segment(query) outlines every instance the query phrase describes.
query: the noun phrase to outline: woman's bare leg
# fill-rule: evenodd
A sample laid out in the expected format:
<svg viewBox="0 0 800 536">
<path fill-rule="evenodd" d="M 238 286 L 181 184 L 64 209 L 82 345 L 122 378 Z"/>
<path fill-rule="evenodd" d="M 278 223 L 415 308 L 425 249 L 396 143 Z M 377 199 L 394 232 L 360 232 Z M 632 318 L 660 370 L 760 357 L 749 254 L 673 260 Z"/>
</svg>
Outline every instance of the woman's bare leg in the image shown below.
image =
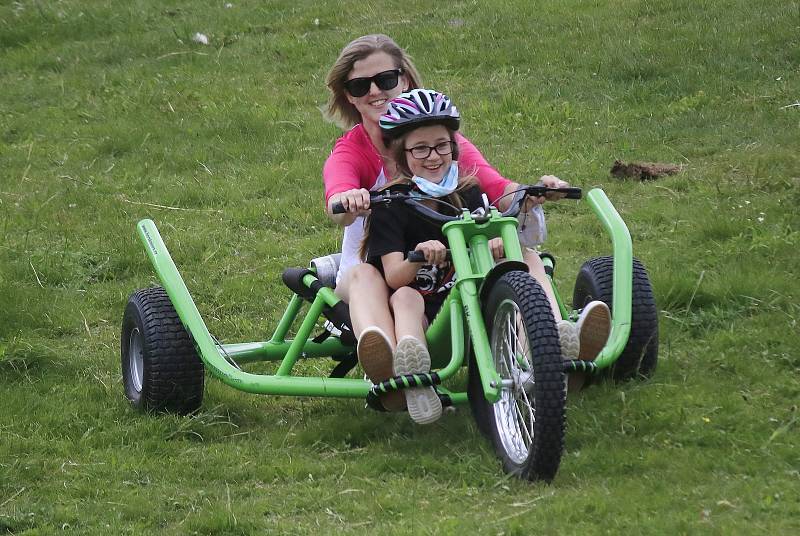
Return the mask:
<svg viewBox="0 0 800 536">
<path fill-rule="evenodd" d="M 349 305 L 350 318 L 354 333 L 357 339 L 366 327 L 375 326 L 381 329 L 389 339 L 393 348 L 396 344 L 394 322 L 389 307 L 389 289 L 383 277 L 375 267 L 369 264 L 363 263 L 353 267 L 346 272 L 334 292 Z"/>
<path fill-rule="evenodd" d="M 548 299 L 556 322 L 562 320 L 560 309 L 553 290 L 551 282 L 544 269 L 544 264 L 536 251 L 528 248 L 524 248 L 523 257 L 525 262 L 529 268 L 529 272 L 537 281 L 543 289 Z"/>
<path fill-rule="evenodd" d="M 382 275 L 374 266 L 367 264 L 358 264 L 346 272 L 335 291 L 349 306 L 350 318 L 354 334 L 358 340 L 357 353 L 359 362 L 365 373 L 374 384 L 395 376 L 393 366 L 393 355 L 396 344 L 394 322 L 389 307 L 389 290 Z M 406 408 L 406 396 L 401 390 L 380 395 L 381 404 L 387 411 L 400 411 Z"/>
<path fill-rule="evenodd" d="M 595 314 L 587 316 L 584 321 L 580 321 L 575 325 L 568 321 L 563 321 L 550 280 L 545 273 L 543 264 L 540 257 L 534 250 L 527 249 L 524 253 L 524 258 L 532 276 L 539 282 L 548 297 L 554 317 L 559 329 L 559 336 L 562 346 L 562 356 L 566 359 L 580 359 L 593 360 L 604 345 L 610 332 L 610 314 L 607 307 L 601 302 L 594 303 Z M 568 377 L 568 389 L 570 393 L 579 391 L 585 383 L 586 374 L 578 372 L 571 372 Z"/>
</svg>

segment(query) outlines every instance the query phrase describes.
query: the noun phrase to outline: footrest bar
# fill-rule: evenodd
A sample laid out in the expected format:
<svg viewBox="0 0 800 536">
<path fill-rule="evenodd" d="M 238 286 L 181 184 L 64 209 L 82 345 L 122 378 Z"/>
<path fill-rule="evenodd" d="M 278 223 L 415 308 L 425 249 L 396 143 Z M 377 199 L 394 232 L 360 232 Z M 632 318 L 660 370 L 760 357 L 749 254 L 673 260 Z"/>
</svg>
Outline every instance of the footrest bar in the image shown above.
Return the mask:
<svg viewBox="0 0 800 536">
<path fill-rule="evenodd" d="M 400 375 L 386 380 L 377 384 L 373 384 L 370 389 L 370 393 L 376 395 L 382 394 L 403 389 L 418 387 L 428 387 L 440 384 L 441 380 L 437 372 L 430 373 L 421 373 Z"/>
<path fill-rule="evenodd" d="M 366 402 L 366 407 L 381 412 L 386 412 L 387 410 L 383 406 L 380 400 L 379 395 L 371 391 L 367 393 Z M 444 407 L 454 406 L 454 402 L 452 398 L 449 394 L 443 393 L 436 391 L 436 393 Z"/>
<path fill-rule="evenodd" d="M 581 372 L 593 375 L 599 370 L 597 365 L 594 361 L 578 360 L 569 360 L 563 362 L 563 369 L 565 373 L 576 372 Z"/>
</svg>

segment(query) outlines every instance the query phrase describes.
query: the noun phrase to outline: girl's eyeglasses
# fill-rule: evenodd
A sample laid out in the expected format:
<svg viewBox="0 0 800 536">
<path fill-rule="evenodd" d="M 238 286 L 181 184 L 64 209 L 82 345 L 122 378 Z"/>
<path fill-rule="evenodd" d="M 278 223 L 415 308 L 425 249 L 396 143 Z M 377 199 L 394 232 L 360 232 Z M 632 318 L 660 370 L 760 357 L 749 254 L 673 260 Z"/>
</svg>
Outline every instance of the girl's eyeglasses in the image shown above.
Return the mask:
<svg viewBox="0 0 800 536">
<path fill-rule="evenodd" d="M 410 152 L 413 157 L 420 160 L 426 159 L 430 156 L 431 152 L 435 150 L 438 155 L 444 156 L 452 153 L 454 148 L 454 141 L 445 141 L 434 146 L 420 145 L 415 146 L 410 149 L 403 149 L 407 152 Z"/>
<path fill-rule="evenodd" d="M 345 89 L 354 97 L 362 97 L 368 93 L 372 83 L 374 82 L 378 88 L 385 91 L 395 88 L 398 84 L 400 75 L 403 73 L 403 69 L 394 69 L 381 72 L 371 77 L 354 78 L 344 82 Z"/>
</svg>

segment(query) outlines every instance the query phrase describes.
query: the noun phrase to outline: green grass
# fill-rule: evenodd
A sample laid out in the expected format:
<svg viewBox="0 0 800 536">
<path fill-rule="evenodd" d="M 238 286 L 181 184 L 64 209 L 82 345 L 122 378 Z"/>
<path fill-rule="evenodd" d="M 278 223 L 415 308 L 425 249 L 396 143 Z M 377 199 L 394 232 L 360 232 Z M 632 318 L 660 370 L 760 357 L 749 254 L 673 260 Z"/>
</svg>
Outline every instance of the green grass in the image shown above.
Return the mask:
<svg viewBox="0 0 800 536">
<path fill-rule="evenodd" d="M 141 2 L 0 2 L 0 471 L 0 534 L 231 534 L 332 532 L 525 534 L 530 533 L 790 534 L 800 530 L 798 255 L 800 244 L 800 106 L 800 4 L 795 2 L 649 0 L 522 2 L 309 2 Z M 278 279 L 281 269 L 337 249 L 340 233 L 322 214 L 321 166 L 339 131 L 321 120 L 326 70 L 349 39 L 378 30 L 391 34 L 412 53 L 427 85 L 451 94 L 464 114 L 465 132 L 504 174 L 523 181 L 551 172 L 585 188 L 603 186 L 631 229 L 636 254 L 648 267 L 660 311 L 660 365 L 651 382 L 594 386 L 569 401 L 566 450 L 558 477 L 548 487 L 507 478 L 464 407 L 430 427 L 416 427 L 403 415 L 383 416 L 363 409 L 363 402 L 243 395 L 209 378 L 202 411 L 193 417 L 138 415 L 124 400 L 119 369 L 119 325 L 128 294 L 157 281 L 133 229 L 139 218 L 154 218 L 212 332 L 224 341 L 263 340 L 286 305 L 288 294 Z M 549 205 L 550 249 L 559 257 L 557 283 L 567 297 L 581 262 L 610 249 L 599 225 L 584 205 Z M 615 159 L 671 162 L 683 165 L 681 174 L 647 183 L 620 181 L 607 173 Z M 195 31 L 210 36 L 209 47 L 191 42 Z"/>
</svg>

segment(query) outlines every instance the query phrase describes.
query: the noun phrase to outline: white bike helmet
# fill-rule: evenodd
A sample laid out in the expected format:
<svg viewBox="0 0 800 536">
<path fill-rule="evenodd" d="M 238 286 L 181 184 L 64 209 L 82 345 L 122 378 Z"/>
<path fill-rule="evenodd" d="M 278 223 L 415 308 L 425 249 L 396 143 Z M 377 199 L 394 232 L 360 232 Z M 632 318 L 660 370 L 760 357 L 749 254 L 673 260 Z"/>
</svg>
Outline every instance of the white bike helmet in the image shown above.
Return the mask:
<svg viewBox="0 0 800 536">
<path fill-rule="evenodd" d="M 433 124 L 442 124 L 453 130 L 458 130 L 460 123 L 460 115 L 457 109 L 446 95 L 433 90 L 419 88 L 402 93 L 390 101 L 387 112 L 381 117 L 379 122 L 384 138 L 388 140 L 395 140 L 411 129 L 424 125 Z"/>
</svg>

